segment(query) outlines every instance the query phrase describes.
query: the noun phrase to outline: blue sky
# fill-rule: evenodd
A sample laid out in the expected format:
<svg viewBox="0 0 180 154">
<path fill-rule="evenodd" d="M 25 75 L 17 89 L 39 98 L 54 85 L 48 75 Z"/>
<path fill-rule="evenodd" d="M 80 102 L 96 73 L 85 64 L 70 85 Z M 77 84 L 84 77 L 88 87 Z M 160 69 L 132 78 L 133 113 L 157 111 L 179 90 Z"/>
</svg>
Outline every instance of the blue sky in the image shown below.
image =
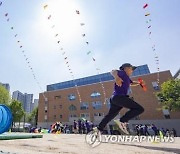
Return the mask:
<svg viewBox="0 0 180 154">
<path fill-rule="evenodd" d="M 148 34 L 145 13 L 151 13 L 152 39 L 156 46 L 156 50 L 160 58 L 160 71 L 169 70 L 174 74 L 179 69 L 180 63 L 179 59 L 180 55 L 179 45 L 180 39 L 180 0 L 160 0 L 156 1 L 140 0 L 67 0 L 51 0 L 47 1 L 41 0 L 5 0 L 0 8 L 0 82 L 10 83 L 11 91 L 18 90 L 22 92 L 33 93 L 37 99 L 40 90 L 33 78 L 33 77 L 17 44 L 17 39 L 13 37 L 16 32 L 28 56 L 37 77 L 45 92 L 47 84 L 60 82 L 72 79 L 65 65 L 62 54 L 59 47 L 63 47 L 67 54 L 76 79 L 78 78 L 97 74 L 92 60 L 86 53 L 91 49 L 93 57 L 95 57 L 97 65 L 104 73 L 118 67 L 125 62 L 129 62 L 135 65 L 148 64 L 151 72 L 156 72 L 156 66 L 154 60 L 154 54 L 151 48 L 152 44 L 148 38 Z M 88 47 L 80 34 L 85 33 L 90 44 Z M 54 36 L 57 32 L 60 36 L 61 46 L 58 45 Z M 4 14 L 9 12 L 10 21 L 6 22 Z M 149 7 L 146 12 L 142 8 L 145 3 L 149 3 Z M 43 4 L 49 4 L 48 11 L 43 10 Z M 51 13 L 52 19 L 48 22 L 47 17 Z M 78 24 L 83 21 L 86 25 L 82 27 Z M 80 17 L 75 12 L 75 10 L 80 10 Z M 51 29 L 52 24 L 56 25 L 55 29 Z M 13 32 L 9 27 L 14 27 Z"/>
</svg>

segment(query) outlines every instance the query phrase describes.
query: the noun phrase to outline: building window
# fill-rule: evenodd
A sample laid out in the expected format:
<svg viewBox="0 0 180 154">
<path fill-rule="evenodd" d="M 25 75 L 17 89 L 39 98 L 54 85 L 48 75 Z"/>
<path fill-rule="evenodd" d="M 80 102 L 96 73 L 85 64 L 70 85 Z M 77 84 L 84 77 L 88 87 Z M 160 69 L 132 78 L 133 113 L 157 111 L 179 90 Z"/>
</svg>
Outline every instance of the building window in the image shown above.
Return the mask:
<svg viewBox="0 0 180 154">
<path fill-rule="evenodd" d="M 47 113 L 47 106 L 45 106 L 45 113 Z"/>
<path fill-rule="evenodd" d="M 54 99 L 60 99 L 61 97 L 61 95 L 57 95 L 59 96 L 54 96 Z"/>
<path fill-rule="evenodd" d="M 137 116 L 133 118 L 131 119 L 133 120 L 140 120 L 140 118 L 141 117 Z"/>
<path fill-rule="evenodd" d="M 59 105 L 59 108 L 62 109 L 62 105 Z"/>
<path fill-rule="evenodd" d="M 92 98 L 98 98 L 102 95 L 98 92 L 93 92 L 91 95 Z"/>
<path fill-rule="evenodd" d="M 170 119 L 170 114 L 168 109 L 163 109 L 163 114 L 166 119 Z"/>
<path fill-rule="evenodd" d="M 154 90 L 159 90 L 160 89 L 158 83 L 156 82 L 152 82 L 152 87 L 153 85 Z"/>
<path fill-rule="evenodd" d="M 60 115 L 60 119 L 62 119 L 62 115 Z"/>
<path fill-rule="evenodd" d="M 47 120 L 47 115 L 45 115 L 44 118 L 44 120 Z"/>
<path fill-rule="evenodd" d="M 77 110 L 76 106 L 72 104 L 72 105 L 69 106 L 69 110 L 72 111 L 76 111 Z"/>
<path fill-rule="evenodd" d="M 54 115 L 54 119 L 56 119 L 56 115 Z"/>
<path fill-rule="evenodd" d="M 92 103 L 93 109 L 101 109 L 102 107 L 102 102 L 98 101 L 96 102 L 94 102 Z"/>
<path fill-rule="evenodd" d="M 90 117 L 90 114 L 88 113 L 81 113 L 80 116 L 82 118 L 86 118 Z"/>
<path fill-rule="evenodd" d="M 72 114 L 68 117 L 73 118 L 77 117 L 77 115 L 76 114 Z"/>
<path fill-rule="evenodd" d="M 94 117 L 100 117 L 104 116 L 104 113 L 94 113 Z"/>
<path fill-rule="evenodd" d="M 110 98 L 106 99 L 106 104 L 108 109 L 109 109 L 111 105 L 110 102 Z"/>
<path fill-rule="evenodd" d="M 76 99 L 76 96 L 74 94 L 70 94 L 69 96 L 68 94 L 68 99 L 71 101 Z"/>
<path fill-rule="evenodd" d="M 80 109 L 83 110 L 87 110 L 89 106 L 88 103 L 89 102 L 82 102 L 80 105 Z"/>
</svg>

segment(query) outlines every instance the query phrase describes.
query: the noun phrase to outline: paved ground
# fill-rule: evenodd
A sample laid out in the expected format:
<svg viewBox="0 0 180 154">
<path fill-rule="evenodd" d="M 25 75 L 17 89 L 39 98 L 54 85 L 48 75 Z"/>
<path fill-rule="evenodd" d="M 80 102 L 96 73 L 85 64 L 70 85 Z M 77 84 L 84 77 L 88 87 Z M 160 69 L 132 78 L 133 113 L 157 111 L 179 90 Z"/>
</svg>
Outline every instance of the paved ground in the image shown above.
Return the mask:
<svg viewBox="0 0 180 154">
<path fill-rule="evenodd" d="M 174 143 L 149 143 L 145 142 L 141 143 L 131 143 L 133 144 L 125 143 L 116 144 L 112 143 L 102 143 L 98 146 L 94 148 L 90 147 L 85 141 L 85 135 L 64 134 L 58 135 L 49 134 L 45 134 L 43 138 L 37 139 L 12 140 L 0 141 L 0 154 L 121 154 L 152 154 L 150 153 L 157 154 L 170 154 L 174 153 L 176 154 L 180 154 L 180 138 L 176 138 Z"/>
</svg>

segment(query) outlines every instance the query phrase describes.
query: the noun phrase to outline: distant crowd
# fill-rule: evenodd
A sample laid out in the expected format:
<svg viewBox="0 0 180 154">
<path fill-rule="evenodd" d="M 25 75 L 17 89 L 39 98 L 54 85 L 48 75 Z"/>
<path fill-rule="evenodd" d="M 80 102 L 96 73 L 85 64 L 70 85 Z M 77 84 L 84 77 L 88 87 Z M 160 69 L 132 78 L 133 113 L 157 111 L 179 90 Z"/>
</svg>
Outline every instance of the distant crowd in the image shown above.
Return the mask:
<svg viewBox="0 0 180 154">
<path fill-rule="evenodd" d="M 80 120 L 74 120 L 73 125 L 70 129 L 70 126 L 66 124 L 62 124 L 61 122 L 57 122 L 52 125 L 51 125 L 49 129 L 36 128 L 34 127 L 30 129 L 30 132 L 33 133 L 49 133 L 58 134 L 63 133 L 68 134 L 72 133 L 77 134 L 86 134 L 93 130 L 94 125 L 93 122 L 91 122 L 87 120 L 83 120 L 79 119 Z M 137 134 L 135 135 L 143 136 L 141 135 L 150 136 L 170 136 L 177 137 L 177 134 L 175 129 L 174 128 L 170 130 L 169 129 L 159 128 L 154 125 L 155 124 L 150 125 L 138 124 L 140 125 L 135 125 L 134 132 Z"/>
<path fill-rule="evenodd" d="M 136 125 L 135 128 L 135 132 L 136 130 L 137 135 L 142 136 L 140 135 L 150 136 L 148 135 L 155 136 L 162 136 L 160 135 L 165 136 L 172 136 L 177 137 L 177 134 L 175 129 L 174 128 L 171 130 L 162 128 L 158 128 L 153 124 L 149 126 L 141 124 L 140 125 Z"/>
<path fill-rule="evenodd" d="M 30 130 L 31 133 L 49 133 L 58 134 L 63 133 L 70 134 L 68 133 L 82 134 L 86 134 L 93 130 L 94 124 L 92 122 L 85 120 L 77 120 L 79 121 L 74 120 L 73 124 L 73 128 L 71 129 L 70 130 L 70 126 L 66 124 L 62 124 L 61 122 L 57 122 L 52 125 L 51 125 L 49 129 L 44 129 L 46 128 L 42 129 L 41 127 L 39 128 L 32 127 Z"/>
</svg>

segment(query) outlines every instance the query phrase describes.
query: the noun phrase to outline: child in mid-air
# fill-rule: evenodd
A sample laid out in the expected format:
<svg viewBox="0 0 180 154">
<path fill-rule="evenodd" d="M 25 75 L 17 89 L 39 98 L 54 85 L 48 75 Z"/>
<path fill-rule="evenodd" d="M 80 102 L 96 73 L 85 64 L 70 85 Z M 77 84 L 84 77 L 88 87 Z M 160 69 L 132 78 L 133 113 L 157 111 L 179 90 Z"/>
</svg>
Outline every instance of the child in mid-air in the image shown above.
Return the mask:
<svg viewBox="0 0 180 154">
<path fill-rule="evenodd" d="M 114 92 L 112 98 L 110 99 L 110 103 L 111 105 L 108 113 L 102 120 L 99 125 L 99 126 L 94 128 L 94 131 L 99 133 L 103 131 L 103 130 L 107 124 L 109 122 L 117 116 L 120 111 L 123 107 L 128 109 L 130 110 L 126 112 L 124 116 L 117 120 L 114 120 L 115 122 L 119 127 L 123 133 L 128 134 L 129 134 L 128 130 L 127 129 L 127 122 L 131 119 L 139 115 L 144 112 L 144 108 L 129 97 L 128 93 L 130 86 L 137 86 L 141 84 L 137 81 L 132 81 L 130 78 L 133 72 L 137 67 L 130 65 L 132 64 L 126 63 L 120 67 L 120 70 L 113 70 L 111 73 L 115 80 L 114 88 Z"/>
</svg>

